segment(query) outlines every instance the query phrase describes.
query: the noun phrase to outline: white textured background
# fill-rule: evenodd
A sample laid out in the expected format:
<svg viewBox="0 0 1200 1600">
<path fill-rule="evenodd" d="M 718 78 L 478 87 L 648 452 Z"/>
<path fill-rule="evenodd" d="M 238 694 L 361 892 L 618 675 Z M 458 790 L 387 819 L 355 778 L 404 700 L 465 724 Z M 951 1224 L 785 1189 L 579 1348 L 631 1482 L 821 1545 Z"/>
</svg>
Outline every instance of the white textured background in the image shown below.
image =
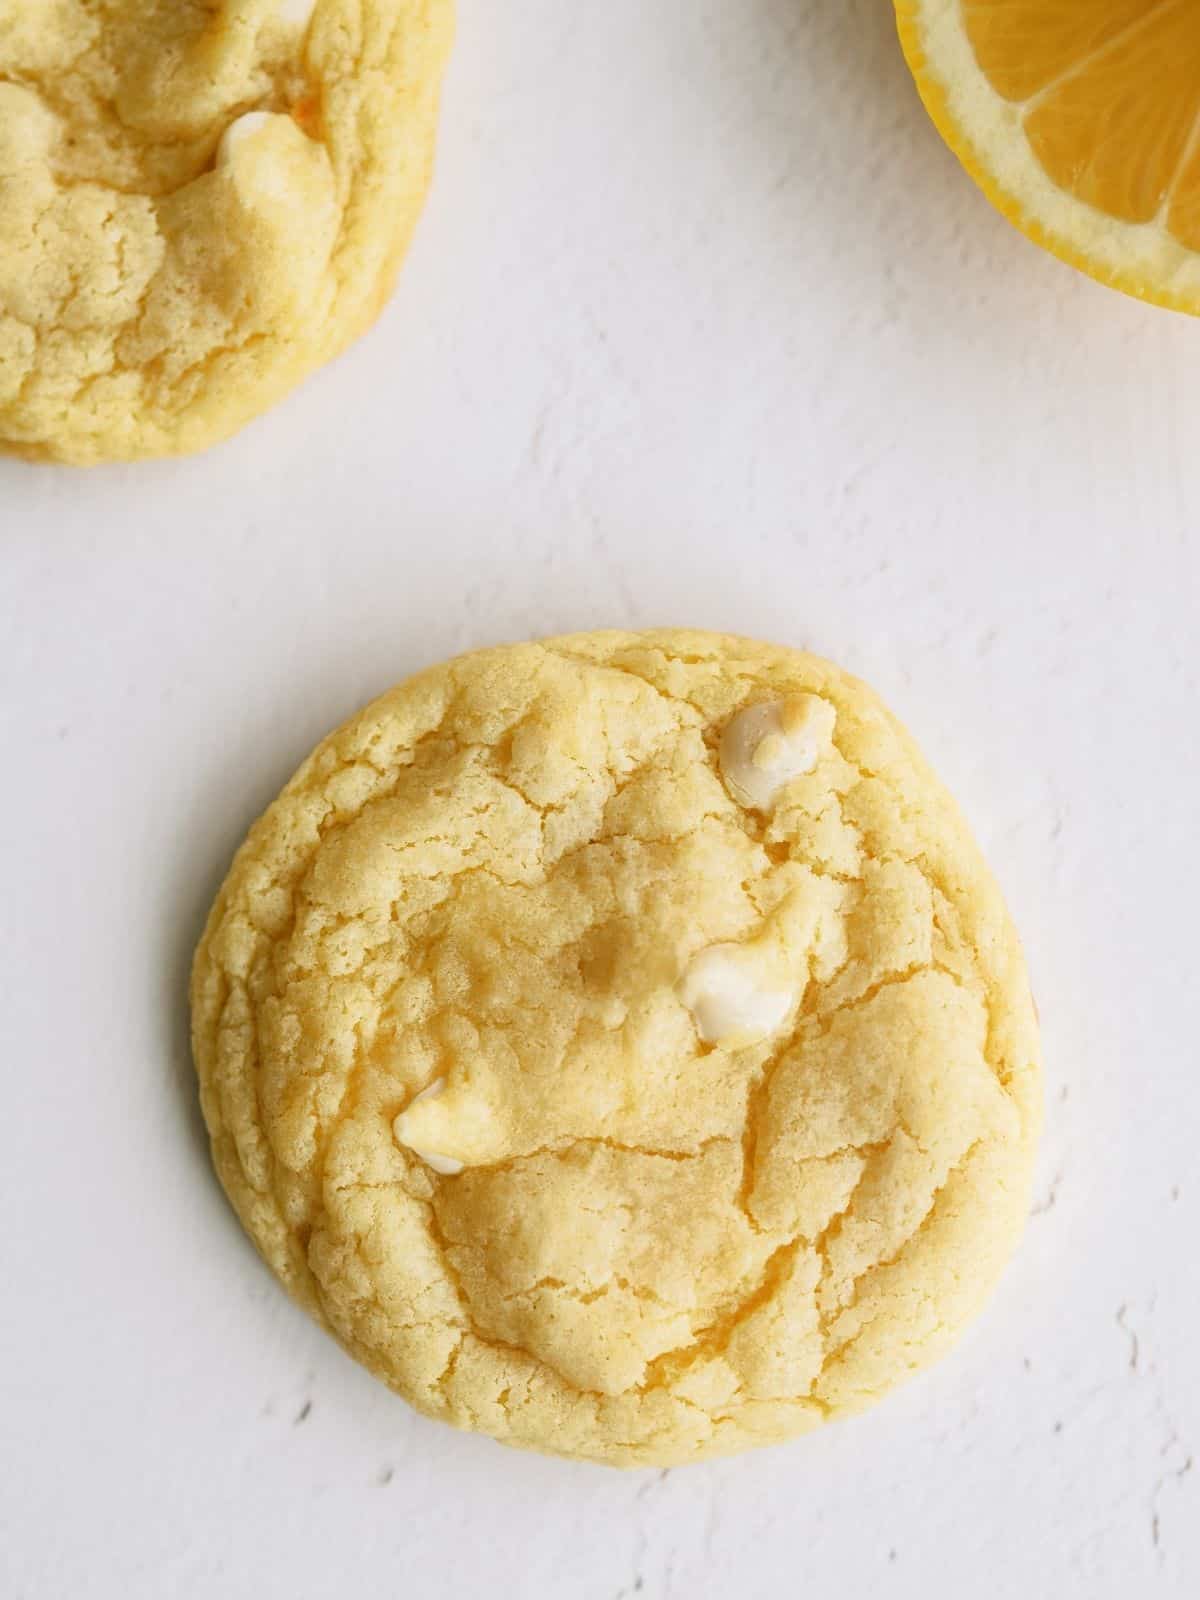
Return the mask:
<svg viewBox="0 0 1200 1600">
<path fill-rule="evenodd" d="M 204 459 L 88 474 L 0 465 L 1 972 L 0 1593 L 7 1600 L 299 1600 L 501 1596 L 580 1600 L 886 1596 L 1194 1597 L 1200 1587 L 1198 1038 L 1200 726 L 1200 327 L 1113 296 L 1038 254 L 989 211 L 926 124 L 895 46 L 887 0 L 463 0 L 437 186 L 397 298 L 374 334 L 270 417 Z M 911 725 L 971 816 L 1023 927 L 1045 1026 L 1049 1116 L 1035 1217 L 990 1313 L 955 1356 L 870 1415 L 791 1446 L 704 1468 L 628 1475 L 519 1455 L 421 1420 L 355 1367 L 283 1297 L 242 1238 L 207 1168 L 187 1057 L 184 975 L 205 908 L 244 829 L 321 733 L 408 670 L 472 645 L 566 628 L 663 622 L 709 625 L 814 646 L 871 679 Z"/>
</svg>

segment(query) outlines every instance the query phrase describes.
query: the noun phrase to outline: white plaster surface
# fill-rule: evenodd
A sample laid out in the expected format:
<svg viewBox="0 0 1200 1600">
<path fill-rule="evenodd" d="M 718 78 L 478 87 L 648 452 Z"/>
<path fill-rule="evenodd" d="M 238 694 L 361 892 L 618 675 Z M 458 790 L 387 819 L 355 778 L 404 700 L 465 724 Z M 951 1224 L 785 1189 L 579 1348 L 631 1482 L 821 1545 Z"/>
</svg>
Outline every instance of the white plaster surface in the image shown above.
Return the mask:
<svg viewBox="0 0 1200 1600">
<path fill-rule="evenodd" d="M 436 190 L 397 296 L 373 335 L 235 442 L 195 461 L 83 473 L 0 464 L 0 958 L 5 978 L 0 1017 L 0 1595 L 7 1600 L 300 1600 L 498 1596 L 553 1600 L 905 1596 L 1094 1600 L 1200 1593 L 1200 1050 L 1200 636 L 1200 327 L 1114 296 L 1037 253 L 990 212 L 927 126 L 894 43 L 887 0 L 463 0 Z M 967 809 L 1023 927 L 1042 1013 L 1049 1073 L 1048 1130 L 1029 1235 L 987 1317 L 953 1357 L 868 1416 L 784 1448 L 702 1468 L 630 1475 L 521 1455 L 420 1419 L 357 1368 L 285 1299 L 244 1241 L 209 1172 L 193 1095 L 184 1003 L 185 970 L 204 912 L 243 830 L 321 733 L 409 670 L 475 644 L 569 628 L 663 622 L 721 627 L 817 647 L 869 678 L 905 717 Z"/>
</svg>

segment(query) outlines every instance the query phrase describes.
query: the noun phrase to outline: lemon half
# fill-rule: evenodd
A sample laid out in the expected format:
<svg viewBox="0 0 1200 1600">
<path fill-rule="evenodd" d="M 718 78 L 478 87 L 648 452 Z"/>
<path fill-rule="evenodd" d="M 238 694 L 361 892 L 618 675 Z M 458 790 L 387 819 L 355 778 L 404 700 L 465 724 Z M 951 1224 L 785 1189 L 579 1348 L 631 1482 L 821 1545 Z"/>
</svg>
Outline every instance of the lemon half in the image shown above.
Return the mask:
<svg viewBox="0 0 1200 1600">
<path fill-rule="evenodd" d="M 1200 312 L 1200 0 L 895 0 L 900 37 L 922 98 L 941 134 L 996 207 L 1029 237 L 1081 270 L 1138 298 L 1195 314 Z"/>
</svg>

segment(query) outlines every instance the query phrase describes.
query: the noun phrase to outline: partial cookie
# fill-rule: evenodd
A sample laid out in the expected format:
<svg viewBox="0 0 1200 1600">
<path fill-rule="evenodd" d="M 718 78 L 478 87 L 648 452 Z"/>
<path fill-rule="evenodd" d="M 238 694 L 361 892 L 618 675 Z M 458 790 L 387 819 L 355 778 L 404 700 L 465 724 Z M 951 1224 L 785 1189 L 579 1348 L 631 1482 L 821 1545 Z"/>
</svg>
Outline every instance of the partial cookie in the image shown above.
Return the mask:
<svg viewBox="0 0 1200 1600">
<path fill-rule="evenodd" d="M 402 683 L 324 741 L 250 833 L 217 900 L 196 957 L 192 986 L 194 1050 L 217 1170 L 246 1227 L 285 1286 L 360 1360 L 424 1412 L 519 1445 L 624 1465 L 672 1464 L 785 1438 L 865 1406 L 944 1351 L 985 1300 L 1023 1225 L 1040 1108 L 1039 1045 L 1024 961 L 999 893 L 958 812 L 903 730 L 866 687 L 818 658 L 733 637 L 664 632 L 584 635 L 469 655 Z"/>
<path fill-rule="evenodd" d="M 85 463 L 188 452 L 213 444 L 263 411 L 370 325 L 386 299 L 423 201 L 431 169 L 439 85 L 451 34 L 451 0 L 8 0 L 0 9 L 0 447 L 27 457 Z"/>
</svg>

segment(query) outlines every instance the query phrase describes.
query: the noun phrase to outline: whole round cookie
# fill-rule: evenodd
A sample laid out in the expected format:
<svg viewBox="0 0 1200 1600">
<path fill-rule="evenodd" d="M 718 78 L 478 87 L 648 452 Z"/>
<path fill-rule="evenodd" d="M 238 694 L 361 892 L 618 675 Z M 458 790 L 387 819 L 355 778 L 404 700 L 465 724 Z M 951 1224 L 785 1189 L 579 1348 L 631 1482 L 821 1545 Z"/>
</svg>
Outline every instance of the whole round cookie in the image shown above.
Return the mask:
<svg viewBox="0 0 1200 1600">
<path fill-rule="evenodd" d="M 187 452 L 213 444 L 259 414 L 369 325 L 385 301 L 424 198 L 431 167 L 439 83 L 451 33 L 451 0 L 7 0 L 0 8 L 0 448 L 32 458 L 84 463 Z"/>
<path fill-rule="evenodd" d="M 288 1289 L 362 1362 L 423 1411 L 517 1445 L 620 1464 L 671 1464 L 781 1439 L 862 1407 L 943 1352 L 984 1300 L 1022 1228 L 1040 1109 L 1039 1044 L 1025 966 L 1001 897 L 957 810 L 904 731 L 865 686 L 819 658 L 738 638 L 694 632 L 594 633 L 472 654 L 403 682 L 322 743 L 249 835 L 214 906 L 195 961 L 192 992 L 195 1054 L 217 1170 L 249 1233 Z"/>
</svg>

